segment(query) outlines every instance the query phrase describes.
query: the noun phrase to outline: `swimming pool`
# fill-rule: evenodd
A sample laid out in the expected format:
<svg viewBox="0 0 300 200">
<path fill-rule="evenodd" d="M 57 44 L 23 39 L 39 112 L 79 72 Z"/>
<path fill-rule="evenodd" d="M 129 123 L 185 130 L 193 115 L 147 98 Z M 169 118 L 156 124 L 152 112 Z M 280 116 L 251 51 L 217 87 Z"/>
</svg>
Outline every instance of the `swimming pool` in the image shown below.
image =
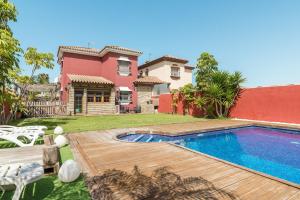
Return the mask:
<svg viewBox="0 0 300 200">
<path fill-rule="evenodd" d="M 128 134 L 124 136 L 120 136 L 119 139 L 132 142 L 169 142 L 186 147 L 190 149 L 216 157 L 263 173 L 298 184 L 300 184 L 300 131 L 257 126 L 249 126 L 245 127 L 199 133 L 190 134 L 178 136 L 169 136 L 153 134 Z"/>
</svg>

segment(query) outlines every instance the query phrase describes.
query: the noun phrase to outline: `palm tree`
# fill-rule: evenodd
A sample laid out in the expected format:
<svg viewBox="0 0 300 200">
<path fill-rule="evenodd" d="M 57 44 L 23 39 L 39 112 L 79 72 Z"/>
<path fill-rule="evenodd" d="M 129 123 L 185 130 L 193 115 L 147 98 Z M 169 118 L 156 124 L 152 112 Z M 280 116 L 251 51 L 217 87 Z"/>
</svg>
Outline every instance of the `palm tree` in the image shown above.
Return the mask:
<svg viewBox="0 0 300 200">
<path fill-rule="evenodd" d="M 201 200 L 234 199 L 238 198 L 232 194 L 217 188 L 210 182 L 200 177 L 196 177 L 182 178 L 178 175 L 168 170 L 168 168 L 164 167 L 154 170 L 151 176 L 146 176 L 135 166 L 131 174 L 123 171 L 112 169 L 114 170 L 107 170 L 103 175 L 94 177 L 87 180 L 87 184 L 93 200 L 99 200 L 129 199 L 136 200 L 183 200 L 194 199 Z"/>
<path fill-rule="evenodd" d="M 210 74 L 210 82 L 208 82 L 206 87 L 201 91 L 201 97 L 197 101 L 201 103 L 196 104 L 201 107 L 209 107 L 214 108 L 213 114 L 217 117 L 227 117 L 230 109 L 235 102 L 239 96 L 240 92 L 240 85 L 246 80 L 242 76 L 240 72 L 236 72 L 232 74 L 226 71 L 216 71 Z M 205 104 L 202 103 L 205 102 Z"/>
</svg>

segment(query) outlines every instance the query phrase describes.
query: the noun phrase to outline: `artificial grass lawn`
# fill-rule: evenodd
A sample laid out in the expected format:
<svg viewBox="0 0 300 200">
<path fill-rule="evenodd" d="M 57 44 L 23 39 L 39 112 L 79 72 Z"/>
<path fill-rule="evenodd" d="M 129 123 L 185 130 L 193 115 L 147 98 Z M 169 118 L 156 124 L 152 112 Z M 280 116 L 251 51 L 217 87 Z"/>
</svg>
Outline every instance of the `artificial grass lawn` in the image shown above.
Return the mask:
<svg viewBox="0 0 300 200">
<path fill-rule="evenodd" d="M 18 120 L 11 123 L 13 125 L 21 126 L 32 125 L 44 125 L 48 127 L 47 133 L 52 133 L 54 128 L 59 125 L 63 127 L 64 131 L 67 133 L 82 132 L 84 131 L 101 130 L 117 128 L 126 128 L 133 127 L 154 125 L 163 124 L 178 123 L 199 121 L 204 119 L 187 116 L 178 115 L 162 114 L 129 114 L 127 115 L 112 115 L 90 116 L 79 116 L 51 118 L 33 118 Z"/>
<path fill-rule="evenodd" d="M 11 123 L 13 125 L 21 126 L 32 125 L 44 125 L 48 127 L 47 134 L 53 134 L 53 129 L 57 126 L 62 126 L 66 134 L 67 133 L 82 132 L 84 131 L 101 130 L 116 128 L 124 128 L 154 125 L 189 122 L 193 122 L 203 120 L 200 118 L 195 118 L 190 116 L 186 116 L 162 114 L 130 114 L 128 115 L 116 115 L 94 116 L 81 116 L 69 117 L 47 118 L 34 118 L 18 120 Z M 24 190 L 21 200 L 42 200 L 40 199 L 51 200 L 70 199 L 74 200 L 79 199 L 81 200 L 90 199 L 89 194 L 85 185 L 82 177 L 72 183 L 65 184 L 60 182 L 56 176 L 47 176 L 40 180 L 27 186 Z M 72 159 L 73 156 L 69 146 L 60 149 L 62 163 L 63 162 L 68 159 Z M 13 144 L 6 141 L 0 141 L 0 148 L 16 147 Z M 13 192 L 5 192 L 0 199 L 11 199 Z M 38 143 L 42 143 L 42 141 L 38 141 Z"/>
<path fill-rule="evenodd" d="M 63 183 L 58 180 L 57 176 L 46 176 L 40 180 L 34 183 L 30 184 L 24 189 L 20 200 L 60 200 L 64 199 L 65 200 L 69 199 L 76 200 L 83 200 L 90 199 L 90 197 L 82 177 L 81 177 L 74 182 L 70 183 Z M 60 149 L 61 157 L 61 161 L 63 162 L 66 160 L 73 158 L 72 153 L 68 145 Z M 6 192 L 1 196 L 0 194 L 0 199 L 11 199 L 13 195 L 14 191 Z"/>
</svg>

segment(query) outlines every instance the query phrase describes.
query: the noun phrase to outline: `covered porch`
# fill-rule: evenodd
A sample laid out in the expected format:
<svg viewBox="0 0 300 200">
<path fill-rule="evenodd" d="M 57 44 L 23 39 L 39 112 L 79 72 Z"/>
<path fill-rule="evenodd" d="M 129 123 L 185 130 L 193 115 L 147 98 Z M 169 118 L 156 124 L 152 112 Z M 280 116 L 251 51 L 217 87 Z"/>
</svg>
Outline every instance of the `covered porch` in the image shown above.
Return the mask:
<svg viewBox="0 0 300 200">
<path fill-rule="evenodd" d="M 68 95 L 67 110 L 68 114 L 73 115 L 87 115 L 108 114 L 114 114 L 116 111 L 115 102 L 115 98 L 114 83 L 102 77 L 96 76 L 76 75 L 72 74 L 68 74 L 69 80 L 70 78 L 70 83 L 68 89 Z"/>
</svg>

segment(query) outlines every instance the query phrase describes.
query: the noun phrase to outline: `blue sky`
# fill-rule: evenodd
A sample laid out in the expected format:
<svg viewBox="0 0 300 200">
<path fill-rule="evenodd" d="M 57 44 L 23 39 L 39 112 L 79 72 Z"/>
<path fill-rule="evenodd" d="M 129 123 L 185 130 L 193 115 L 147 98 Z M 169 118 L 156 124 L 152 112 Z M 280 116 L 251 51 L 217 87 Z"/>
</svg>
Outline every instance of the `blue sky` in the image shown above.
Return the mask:
<svg viewBox="0 0 300 200">
<path fill-rule="evenodd" d="M 51 52 L 56 56 L 58 45 L 75 45 L 88 47 L 89 42 L 91 47 L 100 48 L 106 45 L 117 45 L 140 50 L 144 53 L 139 60 L 140 65 L 149 58 L 153 59 L 163 55 L 168 54 L 188 59 L 193 66 L 201 52 L 207 51 L 213 54 L 219 62 L 220 68 L 229 71 L 241 71 L 247 79 L 245 86 L 250 87 L 268 85 L 293 84 L 300 84 L 300 1 L 258 0 L 245 1 L 241 0 L 180 0 L 116 0 L 104 1 L 80 0 L 66 1 L 50 0 L 46 1 L 34 0 L 13 0 L 19 12 L 17 23 L 11 24 L 16 37 L 20 40 L 24 50 L 29 46 L 37 47 L 39 51 Z M 42 71 L 50 74 L 51 80 L 59 74 L 59 66 L 56 62 L 55 70 L 49 71 Z M 21 65 L 25 72 L 28 73 L 28 68 L 22 60 Z"/>
</svg>

